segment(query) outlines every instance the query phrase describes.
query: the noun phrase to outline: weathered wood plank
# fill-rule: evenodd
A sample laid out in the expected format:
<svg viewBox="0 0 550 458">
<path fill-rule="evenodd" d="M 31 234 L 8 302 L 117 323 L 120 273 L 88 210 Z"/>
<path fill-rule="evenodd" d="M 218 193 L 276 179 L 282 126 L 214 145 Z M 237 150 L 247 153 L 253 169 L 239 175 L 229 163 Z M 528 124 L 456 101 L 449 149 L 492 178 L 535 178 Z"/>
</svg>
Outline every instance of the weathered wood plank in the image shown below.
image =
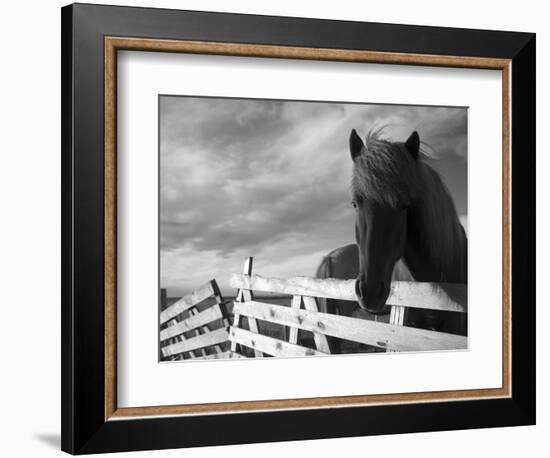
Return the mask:
<svg viewBox="0 0 550 458">
<path fill-rule="evenodd" d="M 177 320 L 175 319 L 173 319 L 167 322 L 167 327 L 175 326 L 177 324 Z M 167 345 L 173 344 L 181 340 L 180 338 L 174 338 L 168 340 Z M 171 360 L 177 360 L 179 355 L 177 356 L 172 356 Z M 160 350 L 161 356 L 163 355 L 162 352 L 162 350 Z"/>
<path fill-rule="evenodd" d="M 326 353 L 330 353 L 330 350 L 327 338 L 323 333 L 317 332 L 313 332 L 313 335 L 316 346 L 317 349 L 321 351 Z M 304 296 L 303 299 L 305 309 L 309 311 L 315 312 L 319 312 L 316 300 L 314 297 Z"/>
<path fill-rule="evenodd" d="M 355 293 L 355 280 L 322 279 L 310 277 L 295 277 L 287 279 L 269 278 L 256 275 L 233 274 L 230 279 L 230 285 L 235 288 L 294 295 L 320 297 L 353 301 L 357 300 Z M 467 286 L 462 284 L 413 282 L 397 281 L 392 283 L 390 293 L 387 301 L 387 305 L 396 305 L 415 308 L 463 312 L 467 312 Z"/>
<path fill-rule="evenodd" d="M 243 270 L 243 274 L 248 276 L 252 275 L 253 263 L 253 257 L 249 257 L 245 259 Z M 240 289 L 240 301 L 251 301 L 254 297 L 252 292 L 248 289 Z M 255 318 L 248 316 L 247 319 L 249 329 L 253 332 L 259 333 L 258 324 Z M 263 357 L 263 353 L 254 348 L 254 356 L 258 358 Z"/>
<path fill-rule="evenodd" d="M 390 294 L 386 303 L 392 306 L 412 307 L 422 309 L 438 310 L 467 313 L 467 284 L 439 283 L 435 283 L 403 281 L 401 282 L 392 282 Z"/>
<path fill-rule="evenodd" d="M 260 291 L 294 295 L 300 295 L 323 297 L 338 299 L 352 300 L 355 301 L 356 297 L 354 291 L 354 280 L 320 279 L 309 277 L 296 277 L 285 279 L 270 277 L 264 277 L 255 274 L 250 276 L 242 274 L 233 274 L 230 278 L 230 285 L 235 288 L 239 288 Z"/>
<path fill-rule="evenodd" d="M 384 323 L 306 310 L 298 310 L 288 307 L 252 301 L 245 303 L 235 303 L 236 313 L 246 316 L 253 316 L 259 319 L 288 326 L 295 326 L 308 331 L 316 332 L 373 346 L 400 351 L 417 351 L 462 349 L 467 348 L 467 337 L 400 326 L 395 326 Z"/>
<path fill-rule="evenodd" d="M 201 348 L 194 351 L 195 356 L 202 356 L 206 355 L 206 354 L 205 350 Z M 200 329 L 196 329 L 191 332 L 191 337 L 195 337 L 200 335 L 204 333 Z M 190 316 L 194 316 L 198 314 L 199 313 L 196 307 L 193 307 L 189 310 Z"/>
<path fill-rule="evenodd" d="M 251 276 L 252 275 L 253 263 L 254 258 L 252 257 L 247 257 L 244 263 L 243 270 L 243 275 Z M 241 301 L 246 301 L 255 299 L 254 298 L 253 293 L 250 289 L 246 289 L 242 291 Z"/>
<path fill-rule="evenodd" d="M 176 323 L 176 324 L 161 331 L 160 338 L 163 341 L 169 338 L 194 330 L 223 317 L 223 313 L 218 305 L 215 305 L 195 315 L 191 316 L 186 319 Z M 209 331 L 208 328 L 202 329 L 206 332 Z"/>
<path fill-rule="evenodd" d="M 214 291 L 214 298 L 217 304 L 216 306 L 220 311 L 222 315 L 221 327 L 228 328 L 229 324 L 228 315 L 225 302 L 223 297 L 215 280 L 213 280 L 212 284 Z M 223 349 L 220 345 L 214 345 L 213 350 L 217 353 L 222 353 Z M 200 328 L 205 332 L 210 332 L 210 325 L 205 325 Z"/>
<path fill-rule="evenodd" d="M 163 356 L 169 356 L 181 353 L 188 352 L 204 348 L 204 347 L 221 344 L 229 340 L 227 329 L 222 328 L 210 332 L 206 334 L 204 334 L 176 343 L 162 348 Z"/>
<path fill-rule="evenodd" d="M 392 306 L 390 314 L 390 318 L 389 323 L 390 324 L 398 326 L 403 326 L 405 322 L 406 312 L 406 307 L 400 306 Z"/>
<path fill-rule="evenodd" d="M 233 327 L 237 329 L 240 325 L 240 313 L 235 308 L 237 302 L 234 302 L 234 307 L 233 311 L 234 315 L 233 320 Z M 237 352 L 237 344 L 234 340 L 230 339 L 230 351 L 233 352 Z"/>
<path fill-rule="evenodd" d="M 316 350 L 282 341 L 277 339 L 252 332 L 239 328 L 231 327 L 229 331 L 230 339 L 240 344 L 250 348 L 257 349 L 264 353 L 274 356 L 281 357 L 293 357 L 317 355 L 324 355 L 325 353 Z"/>
<path fill-rule="evenodd" d="M 245 358 L 245 357 L 235 352 L 228 351 L 224 352 L 216 353 L 199 357 L 195 358 L 196 359 L 208 359 L 206 360 L 215 359 L 240 359 Z"/>
<path fill-rule="evenodd" d="M 404 326 L 406 316 L 407 308 L 402 306 L 392 306 L 391 309 L 389 321 L 389 324 L 397 326 Z M 388 352 L 395 352 L 395 350 L 387 349 Z"/>
<path fill-rule="evenodd" d="M 211 348 L 216 352 L 214 353 L 221 353 L 222 351 L 222 349 L 220 345 L 215 345 Z M 210 332 L 210 330 L 208 326 L 203 326 L 200 328 L 202 331 L 202 333 L 206 333 Z"/>
<path fill-rule="evenodd" d="M 217 288 L 215 289 L 213 286 L 214 279 L 198 288 L 191 293 L 183 297 L 160 313 L 160 322 L 163 323 L 196 305 L 211 296 L 215 295 Z"/>
<path fill-rule="evenodd" d="M 247 318 L 250 331 L 254 333 L 259 334 L 259 330 L 257 321 L 254 317 L 248 316 Z M 254 354 L 255 357 L 259 358 L 264 356 L 260 350 L 256 348 L 252 347 Z"/>
<path fill-rule="evenodd" d="M 298 340 L 298 334 L 299 328 L 292 326 L 289 331 L 289 337 L 288 342 L 292 344 L 297 344 Z M 292 299 L 291 307 L 295 309 L 300 309 L 301 307 L 302 300 L 302 296 L 293 296 Z"/>
</svg>

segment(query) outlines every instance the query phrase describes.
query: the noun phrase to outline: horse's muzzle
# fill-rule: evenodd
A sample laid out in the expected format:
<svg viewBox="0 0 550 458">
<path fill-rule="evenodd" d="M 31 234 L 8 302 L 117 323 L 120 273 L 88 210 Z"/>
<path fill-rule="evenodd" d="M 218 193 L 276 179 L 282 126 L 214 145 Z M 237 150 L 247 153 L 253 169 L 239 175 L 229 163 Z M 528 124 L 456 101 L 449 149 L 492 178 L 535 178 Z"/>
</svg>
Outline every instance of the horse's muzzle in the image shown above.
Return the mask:
<svg viewBox="0 0 550 458">
<path fill-rule="evenodd" d="M 386 288 L 383 282 L 378 283 L 375 288 L 368 288 L 366 284 L 359 277 L 355 283 L 355 291 L 359 305 L 363 309 L 370 313 L 377 315 L 383 315 L 390 312 L 390 307 L 386 305 L 386 301 L 389 294 L 389 288 Z"/>
</svg>

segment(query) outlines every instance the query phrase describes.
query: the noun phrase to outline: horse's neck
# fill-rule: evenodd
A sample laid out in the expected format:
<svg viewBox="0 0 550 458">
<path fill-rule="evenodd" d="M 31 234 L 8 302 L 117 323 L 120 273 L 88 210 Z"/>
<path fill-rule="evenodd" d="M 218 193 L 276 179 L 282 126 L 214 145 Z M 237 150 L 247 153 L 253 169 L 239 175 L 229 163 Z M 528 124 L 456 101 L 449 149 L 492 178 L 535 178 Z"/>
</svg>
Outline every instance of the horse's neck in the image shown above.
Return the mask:
<svg viewBox="0 0 550 458">
<path fill-rule="evenodd" d="M 423 195 L 409 210 L 407 225 L 407 243 L 404 259 L 414 278 L 418 281 L 462 283 L 466 281 L 467 269 L 467 240 L 463 229 L 459 221 L 452 199 L 442 183 L 440 178 L 433 170 L 426 166 L 427 187 Z"/>
</svg>

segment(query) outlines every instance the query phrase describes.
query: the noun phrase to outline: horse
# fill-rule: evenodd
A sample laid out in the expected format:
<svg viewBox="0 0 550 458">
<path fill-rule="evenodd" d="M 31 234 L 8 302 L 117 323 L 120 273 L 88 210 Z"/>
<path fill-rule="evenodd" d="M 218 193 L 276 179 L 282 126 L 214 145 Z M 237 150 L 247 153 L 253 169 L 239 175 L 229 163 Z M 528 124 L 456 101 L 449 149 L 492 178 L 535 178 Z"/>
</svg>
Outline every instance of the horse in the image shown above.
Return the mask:
<svg viewBox="0 0 550 458">
<path fill-rule="evenodd" d="M 357 302 L 319 300 L 320 311 L 370 319 L 389 314 L 386 304 L 392 281 L 399 280 L 446 283 L 467 283 L 467 236 L 461 224 L 452 198 L 438 173 L 425 162 L 426 155 L 422 149 L 419 135 L 415 130 L 405 142 L 395 142 L 382 138 L 380 130 L 368 132 L 365 144 L 354 129 L 350 133 L 349 145 L 353 167 L 351 184 L 352 204 L 355 212 L 355 229 L 356 243 L 334 250 L 324 257 L 316 272 L 318 278 L 356 279 L 355 286 Z M 467 335 L 467 322 L 465 314 L 421 310 L 409 308 L 405 320 L 405 325 L 463 335 Z M 331 338 L 331 350 L 339 351 L 339 343 Z"/>
<path fill-rule="evenodd" d="M 333 278 L 345 280 L 357 278 L 360 272 L 359 259 L 359 252 L 358 245 L 354 243 L 337 248 L 333 250 L 323 257 L 315 273 L 315 278 Z M 378 315 L 370 314 L 367 312 L 361 314 L 358 302 L 333 299 L 318 298 L 321 303 L 320 308 L 323 312 L 347 316 L 352 316 L 360 314 L 374 319 Z M 392 281 L 414 281 L 414 279 L 401 258 L 396 263 L 392 275 Z"/>
</svg>

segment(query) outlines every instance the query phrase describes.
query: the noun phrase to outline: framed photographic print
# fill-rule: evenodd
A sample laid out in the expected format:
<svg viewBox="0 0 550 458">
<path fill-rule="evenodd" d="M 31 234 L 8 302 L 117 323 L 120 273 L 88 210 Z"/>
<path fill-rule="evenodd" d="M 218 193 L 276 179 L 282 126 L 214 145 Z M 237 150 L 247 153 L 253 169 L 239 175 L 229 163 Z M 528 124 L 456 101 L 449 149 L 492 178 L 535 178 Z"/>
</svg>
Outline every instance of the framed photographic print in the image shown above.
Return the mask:
<svg viewBox="0 0 550 458">
<path fill-rule="evenodd" d="M 535 412 L 535 34 L 91 5 L 73 5 L 62 8 L 62 268 L 62 449 L 74 454 L 534 424 Z"/>
</svg>

